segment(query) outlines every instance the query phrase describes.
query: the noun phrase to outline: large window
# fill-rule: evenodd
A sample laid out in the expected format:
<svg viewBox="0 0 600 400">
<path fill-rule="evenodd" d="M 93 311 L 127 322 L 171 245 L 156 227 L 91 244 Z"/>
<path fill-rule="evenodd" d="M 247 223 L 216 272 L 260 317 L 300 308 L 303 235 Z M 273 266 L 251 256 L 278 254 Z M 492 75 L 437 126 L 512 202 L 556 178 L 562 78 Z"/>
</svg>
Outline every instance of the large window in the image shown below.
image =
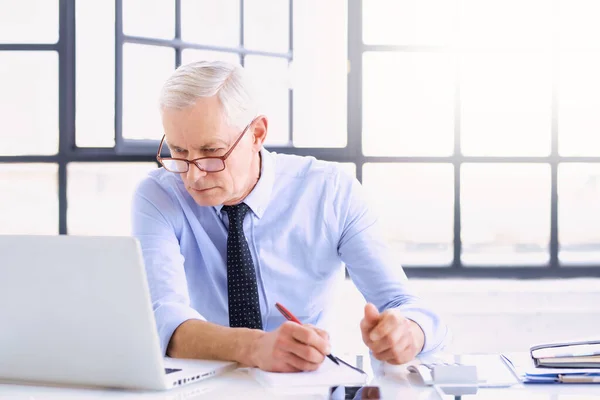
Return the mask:
<svg viewBox="0 0 600 400">
<path fill-rule="evenodd" d="M 322 4 L 317 0 L 294 2 L 287 0 L 127 0 L 105 1 L 62 0 L 26 0 L 0 3 L 0 107 L 3 111 L 0 129 L 0 174 L 4 193 L 0 215 L 0 233 L 11 233 L 124 235 L 129 233 L 130 198 L 137 183 L 150 170 L 157 167 L 153 156 L 162 135 L 158 109 L 158 91 L 163 82 L 179 64 L 204 59 L 229 61 L 243 64 L 259 89 L 260 112 L 268 115 L 270 129 L 267 142 L 270 147 L 304 154 L 316 149 L 343 151 L 347 139 L 346 128 L 347 68 L 346 5 L 344 0 L 337 0 Z M 355 165 L 350 161 L 343 165 L 354 175 Z"/>
<path fill-rule="evenodd" d="M 261 111 L 269 117 L 268 149 L 339 162 L 362 182 L 373 206 L 381 216 L 383 231 L 397 259 L 411 276 L 573 276 L 600 275 L 600 108 L 600 28 L 596 22 L 600 8 L 594 1 L 388 0 L 126 0 L 104 1 L 62 0 L 25 0 L 0 3 L 0 184 L 4 190 L 0 218 L 0 233 L 123 235 L 129 233 L 129 202 L 136 183 L 157 164 L 152 159 L 162 133 L 157 104 L 159 86 L 178 65 L 202 59 L 223 60 L 243 64 L 259 90 Z"/>
<path fill-rule="evenodd" d="M 600 14 L 600 4 L 592 0 L 564 1 L 525 0 L 511 1 L 479 0 L 350 0 L 349 19 L 349 56 L 351 68 L 348 114 L 356 116 L 348 128 L 362 149 L 356 161 L 359 175 L 384 217 L 385 233 L 403 264 L 417 267 L 407 273 L 434 277 L 448 269 L 448 275 L 492 276 L 564 276 L 581 274 L 600 275 L 600 128 L 599 108 L 600 27 L 596 22 Z"/>
<path fill-rule="evenodd" d="M 346 7 L 344 0 L 331 1 L 324 4 L 315 0 L 296 2 L 288 0 L 195 0 L 165 1 L 118 0 L 114 2 L 76 2 L 77 137 L 76 142 L 79 147 L 114 147 L 119 154 L 151 154 L 162 134 L 157 105 L 158 91 L 163 82 L 178 65 L 199 60 L 223 60 L 244 65 L 257 88 L 261 112 L 269 117 L 269 135 L 266 143 L 271 146 L 313 148 L 342 148 L 346 142 L 346 76 L 347 44 L 345 23 Z"/>
</svg>

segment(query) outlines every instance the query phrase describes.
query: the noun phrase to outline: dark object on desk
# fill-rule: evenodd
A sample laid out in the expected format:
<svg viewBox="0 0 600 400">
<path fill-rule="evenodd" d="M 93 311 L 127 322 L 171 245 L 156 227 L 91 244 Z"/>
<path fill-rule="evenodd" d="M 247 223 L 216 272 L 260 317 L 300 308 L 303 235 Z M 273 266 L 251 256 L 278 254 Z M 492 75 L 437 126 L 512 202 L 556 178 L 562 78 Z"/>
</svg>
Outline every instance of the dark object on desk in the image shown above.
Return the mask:
<svg viewBox="0 0 600 400">
<path fill-rule="evenodd" d="M 536 367 L 553 368 L 600 368 L 600 340 L 596 341 L 587 341 L 547 344 L 538 345 L 531 347 L 530 353 Z"/>
<path fill-rule="evenodd" d="M 171 368 L 165 368 L 165 374 L 169 374 L 181 371 L 181 369 Z"/>
<path fill-rule="evenodd" d="M 381 392 L 378 386 L 334 386 L 330 387 L 329 396 L 329 400 L 381 400 Z"/>
<path fill-rule="evenodd" d="M 346 366 L 362 374 L 367 375 L 368 375 L 365 371 L 358 367 L 356 367 L 350 364 L 338 357 L 335 357 L 336 361 L 340 362 L 335 364 L 337 364 L 341 363 Z"/>
<path fill-rule="evenodd" d="M 477 399 L 478 389 L 478 385 L 468 386 L 470 385 L 454 386 L 450 385 L 448 386 L 444 385 L 440 386 L 436 385 L 434 387 L 441 399 L 446 400 L 446 399 L 450 400 L 462 399 L 463 395 L 465 398 L 465 400 L 473 398 Z"/>
<path fill-rule="evenodd" d="M 279 303 L 275 303 L 276 307 L 285 318 L 289 321 L 291 321 L 299 324 L 302 325 L 302 323 L 288 310 L 282 305 Z M 336 357 L 331 354 L 330 354 L 326 356 L 333 362 L 338 365 L 339 365 L 339 363 Z"/>
</svg>

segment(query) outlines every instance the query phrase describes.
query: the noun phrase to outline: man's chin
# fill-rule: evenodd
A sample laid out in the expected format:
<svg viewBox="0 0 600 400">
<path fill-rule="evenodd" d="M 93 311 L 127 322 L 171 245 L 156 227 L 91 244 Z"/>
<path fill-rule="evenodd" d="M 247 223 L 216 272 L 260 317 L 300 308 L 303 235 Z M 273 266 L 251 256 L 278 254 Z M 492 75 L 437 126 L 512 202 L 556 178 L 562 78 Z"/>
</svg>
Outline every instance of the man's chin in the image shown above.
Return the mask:
<svg viewBox="0 0 600 400">
<path fill-rule="evenodd" d="M 193 198 L 198 205 L 203 206 L 216 206 L 222 204 L 223 200 L 220 195 L 218 188 L 214 188 L 206 191 L 195 191 L 192 189 L 193 193 L 191 193 Z"/>
</svg>

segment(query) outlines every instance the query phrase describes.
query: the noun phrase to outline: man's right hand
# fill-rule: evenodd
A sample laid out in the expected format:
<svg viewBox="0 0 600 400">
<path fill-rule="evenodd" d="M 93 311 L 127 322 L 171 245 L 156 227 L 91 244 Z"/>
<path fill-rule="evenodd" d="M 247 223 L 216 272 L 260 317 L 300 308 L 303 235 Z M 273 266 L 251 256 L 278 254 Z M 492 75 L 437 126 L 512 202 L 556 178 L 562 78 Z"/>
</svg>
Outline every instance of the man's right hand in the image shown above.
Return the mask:
<svg viewBox="0 0 600 400">
<path fill-rule="evenodd" d="M 287 372 L 314 371 L 321 365 L 326 355 L 330 354 L 329 335 L 324 331 L 310 325 L 302 325 L 289 321 L 282 324 L 277 330 L 270 332 L 264 332 L 254 343 L 252 356 L 255 366 L 263 370 L 273 372 Z"/>
</svg>

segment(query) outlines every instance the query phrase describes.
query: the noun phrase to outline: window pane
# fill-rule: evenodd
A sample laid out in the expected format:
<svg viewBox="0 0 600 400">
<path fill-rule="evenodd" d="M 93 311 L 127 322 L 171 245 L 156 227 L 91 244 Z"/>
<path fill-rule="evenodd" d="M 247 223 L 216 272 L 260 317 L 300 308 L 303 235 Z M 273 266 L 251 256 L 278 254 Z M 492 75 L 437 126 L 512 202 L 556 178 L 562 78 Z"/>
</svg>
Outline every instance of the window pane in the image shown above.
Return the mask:
<svg viewBox="0 0 600 400">
<path fill-rule="evenodd" d="M 57 0 L 20 0 L 16 1 L 4 0 L 0 2 L 0 43 L 56 43 L 58 39 L 59 15 L 59 5 Z"/>
<path fill-rule="evenodd" d="M 525 48 L 550 49 L 552 36 L 552 2 L 545 0 L 459 0 L 459 45 L 464 48 L 505 48 L 512 49 Z"/>
<path fill-rule="evenodd" d="M 184 41 L 216 46 L 234 47 L 238 47 L 240 42 L 240 0 L 181 0 L 181 9 L 182 37 Z"/>
<path fill-rule="evenodd" d="M 124 44 L 123 56 L 123 137 L 129 139 L 153 139 L 160 140 L 163 130 L 158 106 L 160 89 L 168 77 L 173 73 L 175 63 L 174 50 L 170 48 L 130 44 Z"/>
<path fill-rule="evenodd" d="M 130 214 L 132 197 L 138 183 L 152 170 L 158 167 L 153 163 L 70 163 L 67 168 L 68 186 L 68 234 L 87 235 L 131 235 Z"/>
<path fill-rule="evenodd" d="M 347 142 L 347 42 L 346 21 L 347 9 L 346 0 L 303 0 L 293 2 L 293 12 L 294 24 L 292 77 L 293 95 L 293 144 L 297 147 L 345 147 Z"/>
<path fill-rule="evenodd" d="M 564 49 L 600 49 L 600 24 L 598 24 L 598 15 L 600 15 L 600 3 L 596 0 L 558 0 L 558 9 L 556 13 L 558 19 L 557 24 L 559 31 L 558 35 L 561 47 Z"/>
<path fill-rule="evenodd" d="M 58 234 L 58 168 L 56 164 L 5 164 L 0 164 L 0 190 L 2 194 L 2 207 L 0 207 L 0 234 Z"/>
<path fill-rule="evenodd" d="M 244 0 L 244 47 L 251 49 L 258 50 L 285 53 L 289 51 L 289 1 L 285 0 Z"/>
<path fill-rule="evenodd" d="M 473 54 L 463 56 L 461 75 L 461 123 L 462 151 L 464 155 L 485 156 L 544 156 L 549 154 L 551 145 L 550 135 L 551 127 L 551 58 L 535 54 Z"/>
<path fill-rule="evenodd" d="M 464 264 L 485 265 L 541 265 L 549 261 L 548 245 L 550 237 L 550 169 L 548 165 L 512 164 L 465 164 L 461 171 L 461 216 L 463 253 L 461 258 Z"/>
<path fill-rule="evenodd" d="M 564 156 L 600 156 L 600 151 L 600 107 L 600 77 L 598 73 L 600 69 L 600 53 L 569 52 L 563 54 L 560 63 L 559 88 L 559 153 Z"/>
<path fill-rule="evenodd" d="M 362 2 L 363 28 L 363 40 L 365 44 L 394 45 L 440 45 L 451 44 L 452 38 L 454 21 L 456 13 L 456 5 L 454 1 L 442 0 L 369 0 Z"/>
<path fill-rule="evenodd" d="M 169 39 L 174 38 L 175 28 L 175 2 L 162 0 L 123 0 L 123 30 L 126 35 L 151 37 Z"/>
<path fill-rule="evenodd" d="M 80 147 L 114 147 L 114 98 L 115 44 L 114 33 L 115 3 L 111 1 L 76 1 L 76 80 L 76 144 Z"/>
<path fill-rule="evenodd" d="M 364 55 L 363 96 L 363 154 L 368 155 L 386 156 L 413 155 L 447 155 L 452 154 L 454 143 L 454 67 L 449 55 L 432 53 L 387 53 L 369 52 Z"/>
<path fill-rule="evenodd" d="M 229 52 L 222 52 L 202 50 L 190 49 L 185 49 L 182 53 L 182 64 L 187 64 L 192 62 L 201 61 L 224 61 L 232 63 L 239 64 L 240 62 L 240 57 L 238 54 Z"/>
<path fill-rule="evenodd" d="M 2 123 L 0 127 L 0 155 L 44 155 L 58 153 L 58 55 L 54 52 L 24 52 L 2 51 L 0 55 L 0 110 L 2 110 Z"/>
<path fill-rule="evenodd" d="M 562 263 L 573 264 L 600 263 L 600 164 L 589 164 L 577 163 L 575 164 L 563 164 L 558 167 L 558 193 L 559 197 L 558 210 L 558 227 L 560 248 L 559 253 L 559 258 Z"/>
<path fill-rule="evenodd" d="M 379 164 L 365 164 L 363 168 L 363 184 L 368 198 L 379 216 L 380 226 L 396 259 L 404 265 L 443 265 L 451 263 L 453 256 L 453 229 L 454 191 L 453 166 L 446 164 Z"/>
<path fill-rule="evenodd" d="M 267 116 L 269 122 L 268 129 L 268 135 L 266 141 L 266 145 L 288 144 L 289 140 L 289 78 L 288 61 L 282 58 L 255 56 L 247 56 L 245 60 L 245 66 L 258 96 L 259 112 Z"/>
</svg>

